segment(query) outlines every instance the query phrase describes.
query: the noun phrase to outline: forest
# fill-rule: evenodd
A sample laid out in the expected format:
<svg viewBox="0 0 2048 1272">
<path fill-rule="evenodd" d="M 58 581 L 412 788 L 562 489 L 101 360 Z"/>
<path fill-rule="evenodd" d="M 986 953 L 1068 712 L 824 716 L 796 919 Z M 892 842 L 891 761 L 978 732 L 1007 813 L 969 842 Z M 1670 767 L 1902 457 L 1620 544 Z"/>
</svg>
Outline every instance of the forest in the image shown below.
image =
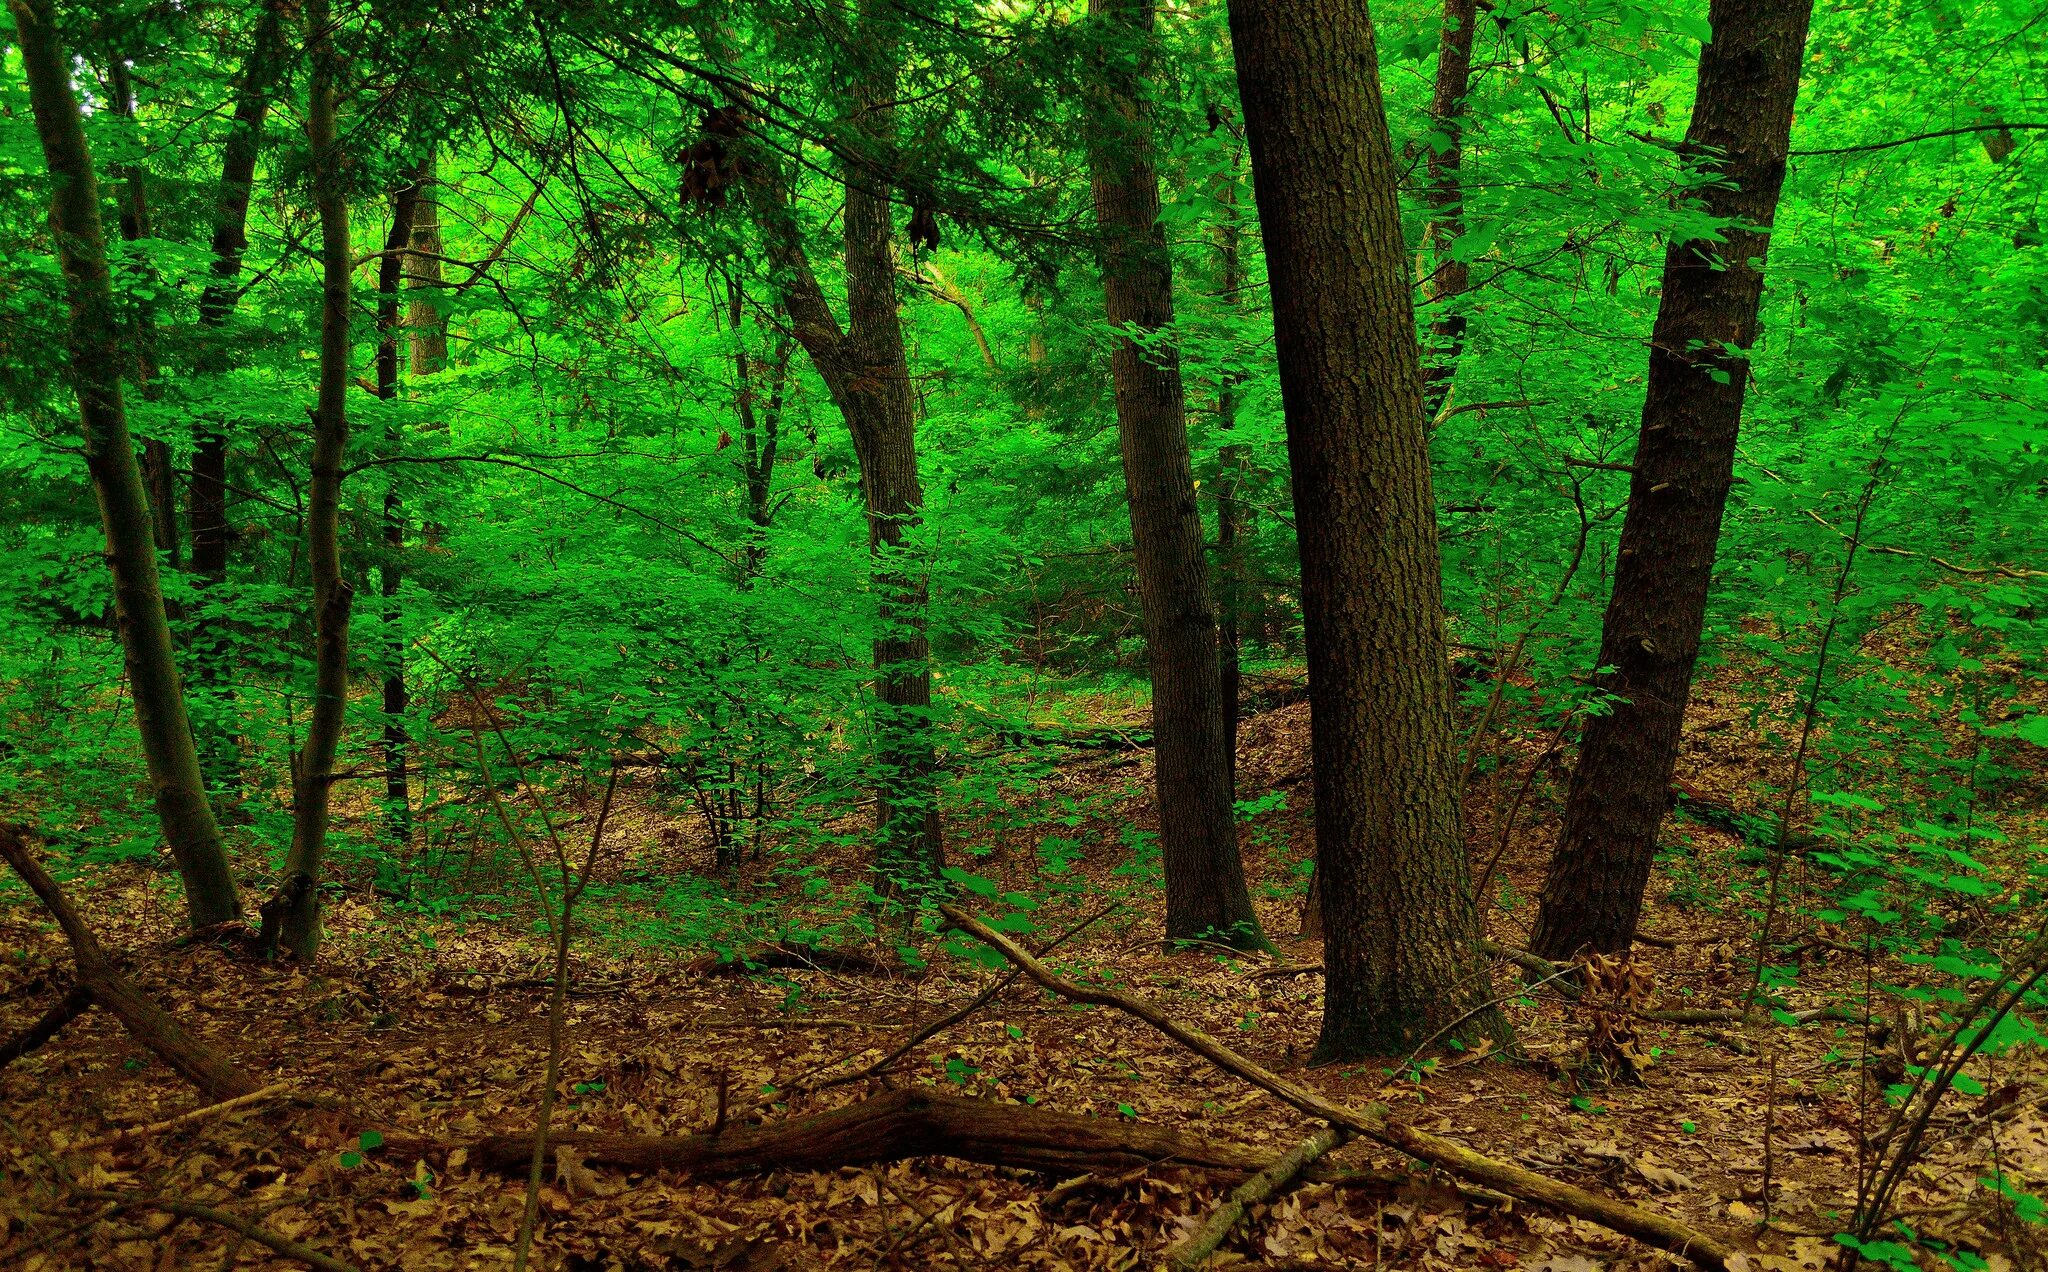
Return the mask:
<svg viewBox="0 0 2048 1272">
<path fill-rule="evenodd" d="M 2003 0 L 5 0 L 0 86 L 0 1268 L 166 1270 L 1428 1269 L 2027 1272 L 2048 1262 L 2048 4 Z"/>
</svg>

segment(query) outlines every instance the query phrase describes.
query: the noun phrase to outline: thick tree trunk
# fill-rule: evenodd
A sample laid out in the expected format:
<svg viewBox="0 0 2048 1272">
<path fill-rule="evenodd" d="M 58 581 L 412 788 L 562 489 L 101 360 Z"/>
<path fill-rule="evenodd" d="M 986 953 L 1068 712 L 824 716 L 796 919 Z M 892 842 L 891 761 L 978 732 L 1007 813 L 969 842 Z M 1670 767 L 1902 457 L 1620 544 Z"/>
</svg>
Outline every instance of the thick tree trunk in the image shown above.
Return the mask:
<svg viewBox="0 0 2048 1272">
<path fill-rule="evenodd" d="M 120 345 L 99 209 L 99 191 L 70 78 L 70 67 L 45 0 L 9 0 L 35 121 L 52 185 L 50 224 L 69 299 L 69 356 L 80 413 L 83 450 L 101 511 L 113 584 L 116 618 L 156 809 L 185 886 L 188 915 L 195 928 L 239 919 L 241 906 L 217 824 L 207 802 L 159 581 L 151 515 L 128 426 L 119 373 Z"/>
<path fill-rule="evenodd" d="M 926 619 L 928 604 L 927 564 L 916 536 L 924 503 L 916 452 L 917 399 L 910 382 L 898 307 L 894 262 L 891 199 L 872 173 L 849 170 L 845 184 L 844 231 L 848 321 L 846 348 L 855 373 L 844 388 L 861 474 L 881 626 L 872 648 L 877 677 L 877 883 L 884 893 L 919 895 L 935 890 L 944 859 L 936 783 L 936 751 L 931 718 L 932 694 Z M 882 0 L 862 0 L 859 38 L 866 67 L 856 80 L 853 106 L 857 130 L 878 150 L 892 150 L 897 143 L 894 101 L 901 37 Z"/>
<path fill-rule="evenodd" d="M 1326 1060 L 1405 1053 L 1438 1036 L 1501 1036 L 1498 1013 L 1478 1007 L 1491 996 L 1459 827 L 1439 560 L 1410 280 L 1399 220 L 1397 177 L 1379 90 L 1373 31 L 1365 0 L 1231 0 L 1230 19 L 1269 273 L 1295 500 L 1310 688 L 1318 872 L 1330 975 L 1317 1057 Z"/>
<path fill-rule="evenodd" d="M 202 416 L 194 426 L 194 449 L 188 495 L 191 582 L 203 593 L 194 615 L 190 644 L 194 696 L 200 706 L 197 736 L 210 789 L 236 795 L 241 791 L 239 738 L 234 723 L 232 634 L 204 615 L 203 591 L 225 583 L 231 534 L 228 522 L 227 439 L 219 419 Z M 236 352 L 221 334 L 239 301 L 239 281 L 247 245 L 246 221 L 270 98 L 285 59 L 280 0 L 266 0 L 258 12 L 249 53 L 236 82 L 232 124 L 227 136 L 211 226 L 212 277 L 203 291 L 198 308 L 199 322 L 207 333 L 198 361 L 201 372 L 220 375 L 232 367 Z"/>
<path fill-rule="evenodd" d="M 142 474 L 151 509 L 153 542 L 175 571 L 179 566 L 180 553 L 172 456 L 167 442 L 147 437 L 142 442 Z M 146 168 L 140 164 L 122 164 L 114 170 L 122 186 L 118 203 L 118 226 L 123 241 L 133 244 L 151 237 Z M 145 302 L 132 303 L 131 334 L 136 385 L 147 401 L 156 397 L 157 367 L 153 305 Z M 132 123 L 137 113 L 132 77 L 125 59 L 116 55 L 109 57 L 109 77 L 114 111 Z"/>
<path fill-rule="evenodd" d="M 1211 598 L 1186 425 L 1184 389 L 1175 352 L 1156 340 L 1141 348 L 1138 337 L 1155 337 L 1173 324 L 1172 269 L 1163 227 L 1143 79 L 1152 39 L 1152 0 L 1090 0 L 1090 16 L 1106 44 L 1089 145 L 1106 318 L 1114 330 L 1111 369 L 1151 674 L 1156 793 L 1166 891 L 1165 933 L 1169 940 L 1205 938 L 1247 948 L 1267 946 L 1250 900 L 1237 847 L 1234 814 L 1234 766 L 1225 719 L 1216 620 Z"/>
<path fill-rule="evenodd" d="M 1469 263 L 1453 258 L 1450 248 L 1465 230 L 1461 176 L 1463 119 L 1469 83 L 1477 0 L 1444 0 L 1438 58 L 1430 112 L 1441 141 L 1429 142 L 1427 200 L 1432 211 L 1428 237 L 1433 251 L 1433 268 L 1426 285 L 1426 298 L 1437 312 L 1431 323 L 1431 345 L 1423 372 L 1425 417 L 1434 421 L 1447 399 L 1464 341 L 1467 319 L 1456 307 L 1469 285 Z"/>
<path fill-rule="evenodd" d="M 315 683 L 304 742 L 295 762 L 293 836 L 275 914 L 266 914 L 265 935 L 304 962 L 313 959 L 321 938 L 318 881 L 325 853 L 334 762 L 343 728 L 348 686 L 348 627 L 354 591 L 341 570 L 339 535 L 340 486 L 348 439 L 347 394 L 349 386 L 351 257 L 346 198 L 340 170 L 343 157 L 336 136 L 337 53 L 332 38 L 332 16 L 327 0 L 310 0 L 305 11 L 312 70 L 306 124 L 313 165 L 315 199 L 321 226 L 323 279 L 317 400 L 306 507 L 306 551 L 312 582 Z"/>
<path fill-rule="evenodd" d="M 1618 699 L 1612 711 L 1588 720 L 1530 947 L 1541 956 L 1563 960 L 1583 950 L 1614 954 L 1628 949 L 1638 918 L 1669 791 L 1701 636 L 1718 535 L 1730 486 L 1749 363 L 1742 353 L 1756 341 L 1765 255 L 1785 167 L 1812 0 L 1715 0 L 1711 7 L 1712 42 L 1703 48 L 1685 154 L 1718 179 L 1700 190 L 1708 212 L 1731 223 L 1724 243 L 1682 242 L 1669 246 L 1649 359 L 1649 382 L 1598 665 L 1615 669 L 1597 684 Z"/>
<path fill-rule="evenodd" d="M 379 567 L 385 666 L 382 678 L 382 743 L 385 766 L 385 816 L 388 839 L 401 848 L 409 842 L 411 827 L 408 770 L 409 739 L 405 718 L 408 706 L 404 661 L 405 650 L 398 598 L 402 581 L 401 557 L 404 546 L 403 508 L 394 477 L 384 493 L 382 513 L 384 555 Z M 409 247 L 414 246 L 417 215 L 425 182 L 432 178 L 433 162 L 431 156 L 420 164 L 413 180 L 393 194 L 391 219 L 378 272 L 376 395 L 386 404 L 397 401 L 400 383 L 401 289 Z M 395 457 L 403 452 L 403 431 L 395 418 L 386 418 L 385 455 Z"/>
</svg>

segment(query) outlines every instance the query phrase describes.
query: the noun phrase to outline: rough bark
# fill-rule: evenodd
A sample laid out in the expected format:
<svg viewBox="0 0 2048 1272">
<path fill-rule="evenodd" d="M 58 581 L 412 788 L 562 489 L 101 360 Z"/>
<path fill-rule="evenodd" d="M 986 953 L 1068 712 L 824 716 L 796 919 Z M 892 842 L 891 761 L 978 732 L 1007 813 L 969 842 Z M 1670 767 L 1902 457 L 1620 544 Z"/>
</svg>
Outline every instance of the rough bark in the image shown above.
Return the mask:
<svg viewBox="0 0 2048 1272">
<path fill-rule="evenodd" d="M 1660 302 L 1649 353 L 1648 388 L 1599 656 L 1599 688 L 1617 698 L 1612 711 L 1588 719 L 1530 946 L 1550 958 L 1626 951 L 1637 923 L 1669 791 L 1702 631 L 1718 536 L 1729 491 L 1749 366 L 1744 353 L 1757 339 L 1765 254 L 1785 167 L 1812 0 L 1715 0 L 1710 11 L 1713 39 L 1701 52 L 1694 112 L 1683 149 L 1689 161 L 1718 178 L 1699 192 L 1709 214 L 1732 222 L 1724 243 L 1677 242 L 1667 249 Z"/>
<path fill-rule="evenodd" d="M 570 1150 L 591 1164 L 640 1171 L 667 1170 L 709 1177 L 746 1175 L 775 1170 L 824 1170 L 924 1156 L 948 1156 L 981 1163 L 1069 1174 L 1171 1165 L 1252 1172 L 1266 1163 L 1262 1153 L 1234 1145 L 1197 1139 L 1170 1129 L 1055 1112 L 1029 1106 L 947 1095 L 921 1088 L 903 1088 L 830 1112 L 771 1124 L 682 1137 L 620 1135 L 590 1132 L 556 1132 L 548 1137 L 550 1147 Z M 534 1146 L 531 1130 L 490 1137 L 469 1146 L 469 1160 L 484 1170 L 511 1171 L 525 1167 Z"/>
<path fill-rule="evenodd" d="M 1527 1168 L 1481 1154 L 1457 1142 L 1394 1121 L 1385 1105 L 1352 1108 L 1263 1067 L 1207 1034 L 1174 1019 L 1146 1000 L 1110 989 L 1085 986 L 1060 977 L 1007 936 L 953 906 L 943 904 L 940 911 L 952 925 L 990 946 L 1042 987 L 1072 1002 L 1110 1007 L 1142 1021 L 1224 1071 L 1272 1095 L 1313 1118 L 1372 1139 L 1480 1185 L 1606 1226 L 1656 1247 L 1677 1253 L 1706 1268 L 1733 1270 L 1748 1266 L 1731 1244 L 1667 1216 L 1628 1205 L 1552 1179 Z"/>
<path fill-rule="evenodd" d="M 1326 1060 L 1406 1053 L 1438 1036 L 1504 1036 L 1499 1014 L 1476 1006 L 1491 997 L 1459 825 L 1439 558 L 1410 279 L 1400 230 L 1397 176 L 1379 89 L 1372 26 L 1365 0 L 1232 0 L 1230 19 L 1270 281 L 1302 570 L 1302 598 L 1310 688 L 1318 878 L 1330 976 L 1317 1057 Z"/>
<path fill-rule="evenodd" d="M 260 1084 L 230 1061 L 189 1034 L 153 1000 L 128 982 L 62 891 L 36 859 L 21 827 L 0 824 L 0 857 L 10 865 L 56 920 L 73 949 L 77 986 L 119 1019 L 127 1032 L 211 1098 L 224 1101 L 258 1091 Z M 12 5 L 23 5 L 26 0 L 11 0 Z"/>
<path fill-rule="evenodd" d="M 348 439 L 347 396 L 349 385 L 351 260 L 347 206 L 340 168 L 344 158 L 336 135 L 337 54 L 332 38 L 332 16 L 326 0 L 311 0 L 304 8 L 312 66 L 306 126 L 312 156 L 315 200 L 321 227 L 323 277 L 317 402 L 313 412 L 314 436 L 306 501 L 305 546 L 312 584 L 315 684 L 304 739 L 294 767 L 293 840 L 285 862 L 285 881 L 276 923 L 265 922 L 266 933 L 303 962 L 313 959 L 321 939 L 319 877 L 325 853 L 334 762 L 343 728 L 348 686 L 348 626 L 354 591 L 341 570 L 339 535 L 340 489 Z"/>
<path fill-rule="evenodd" d="M 1173 324 L 1172 267 L 1163 227 L 1144 82 L 1152 45 L 1153 0 L 1090 0 L 1089 13 L 1105 47 L 1091 108 L 1090 163 L 1106 317 L 1112 329 L 1111 370 L 1151 677 L 1156 793 L 1166 891 L 1165 933 L 1168 939 L 1211 939 L 1248 949 L 1267 946 L 1249 897 L 1236 840 L 1233 757 L 1225 715 L 1216 618 L 1210 590 L 1186 424 L 1184 389 L 1176 352 L 1157 337 Z"/>
<path fill-rule="evenodd" d="M 120 343 L 100 216 L 98 183 L 71 85 L 69 63 L 45 0 L 9 0 L 36 125 L 51 183 L 50 226 L 66 287 L 69 311 L 68 348 L 73 385 L 79 405 L 83 451 L 101 512 L 112 579 L 117 624 L 154 800 L 168 845 L 184 882 L 188 914 L 194 928 L 236 921 L 242 910 L 217 823 L 207 802 L 158 575 L 151 513 L 128 427 L 119 371 Z"/>
<path fill-rule="evenodd" d="M 1469 285 L 1469 263 L 1453 258 L 1450 248 L 1465 230 L 1461 176 L 1463 122 L 1468 91 L 1477 0 L 1444 0 L 1439 48 L 1430 113 L 1440 140 L 1430 141 L 1425 196 L 1432 212 L 1428 234 L 1434 263 L 1426 284 L 1426 299 L 1436 311 L 1431 323 L 1431 346 L 1423 371 L 1425 417 L 1434 421 L 1448 397 L 1467 327 L 1466 315 L 1455 306 Z"/>
<path fill-rule="evenodd" d="M 239 281 L 247 244 L 247 215 L 270 99 L 285 59 L 281 14 L 283 0 L 267 0 L 258 11 L 248 55 L 235 83 L 232 121 L 226 138 L 210 231 L 211 275 L 197 308 L 200 325 L 207 333 L 197 364 L 202 372 L 219 375 L 231 367 L 236 353 L 221 334 L 239 301 Z M 225 583 L 230 539 L 227 471 L 228 441 L 220 420 L 202 414 L 194 426 L 194 447 L 187 505 L 192 583 L 202 592 Z M 190 642 L 193 688 L 202 708 L 198 739 L 210 788 L 232 794 L 240 792 L 240 757 L 229 671 L 233 659 L 229 634 L 200 616 L 192 629 Z"/>
<path fill-rule="evenodd" d="M 414 250 L 406 271 L 412 286 L 406 321 L 410 345 L 409 369 L 413 377 L 431 375 L 446 369 L 449 357 L 446 319 L 433 299 L 443 280 L 441 257 L 444 247 L 439 210 L 438 148 L 430 148 L 417 173 L 411 245 Z"/>
<path fill-rule="evenodd" d="M 399 601 L 404 543 L 404 509 L 394 477 L 385 489 L 382 511 L 383 556 L 379 568 L 385 667 L 382 678 L 382 744 L 385 768 L 385 813 L 387 837 L 401 848 L 409 842 L 411 827 L 408 764 L 409 737 L 405 720 L 408 704 L 404 662 L 405 650 Z M 409 247 L 415 246 L 415 229 L 425 183 L 433 178 L 432 156 L 418 166 L 413 179 L 393 194 L 391 219 L 378 271 L 376 394 L 386 404 L 395 402 L 400 391 L 402 287 Z M 384 450 L 388 458 L 403 453 L 403 429 L 395 416 L 387 416 Z"/>
</svg>

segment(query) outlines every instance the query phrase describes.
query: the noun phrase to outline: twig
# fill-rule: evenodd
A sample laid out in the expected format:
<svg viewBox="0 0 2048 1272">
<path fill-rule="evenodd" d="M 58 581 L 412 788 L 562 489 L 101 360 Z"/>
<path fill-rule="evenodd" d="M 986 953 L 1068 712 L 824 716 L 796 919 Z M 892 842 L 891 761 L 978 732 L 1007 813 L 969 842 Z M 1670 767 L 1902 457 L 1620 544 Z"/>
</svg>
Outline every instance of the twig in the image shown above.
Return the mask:
<svg viewBox="0 0 2048 1272">
<path fill-rule="evenodd" d="M 174 1199 L 132 1196 L 108 1191 L 88 1190 L 76 1194 L 89 1199 L 111 1202 L 123 1209 L 144 1208 L 205 1221 L 227 1228 L 280 1254 L 323 1272 L 357 1272 L 353 1266 L 233 1214 L 211 1207 Z"/>
<path fill-rule="evenodd" d="M 137 1137 L 152 1136 L 258 1103 L 288 1090 L 291 1084 L 287 1081 L 279 1081 L 244 1095 L 195 1109 L 149 1124 L 120 1129 L 67 1147 L 65 1151 L 79 1151 L 112 1146 Z"/>
<path fill-rule="evenodd" d="M 1308 1115 L 1385 1143 L 1423 1161 L 1507 1193 L 1594 1222 L 1689 1259 L 1700 1266 L 1725 1272 L 1742 1265 L 1742 1255 L 1729 1243 L 1666 1216 L 1614 1201 L 1508 1162 L 1490 1158 L 1456 1142 L 1392 1121 L 1383 1105 L 1355 1110 L 1252 1062 L 1209 1035 L 1172 1019 L 1144 1000 L 1111 990 L 1083 986 L 1059 977 L 1006 936 L 954 906 L 942 905 L 939 912 L 952 924 L 995 949 L 1037 983 L 1069 1001 L 1110 1007 L 1139 1019 L 1229 1073 L 1277 1097 Z"/>
</svg>

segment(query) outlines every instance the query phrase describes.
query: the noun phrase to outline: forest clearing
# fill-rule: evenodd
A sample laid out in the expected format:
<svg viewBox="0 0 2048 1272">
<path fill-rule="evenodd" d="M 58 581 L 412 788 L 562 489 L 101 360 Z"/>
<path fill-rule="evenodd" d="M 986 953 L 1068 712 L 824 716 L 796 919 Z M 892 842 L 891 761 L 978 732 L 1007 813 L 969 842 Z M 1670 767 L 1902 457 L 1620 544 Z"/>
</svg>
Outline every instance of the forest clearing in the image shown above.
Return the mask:
<svg viewBox="0 0 2048 1272">
<path fill-rule="evenodd" d="M 996 1269 L 2048 1269 L 2048 236 L 2048 9 L 2019 0 L 1820 6 L 1809 0 L 620 0 L 8 1 L 0 62 L 0 1269 Z"/>
</svg>

